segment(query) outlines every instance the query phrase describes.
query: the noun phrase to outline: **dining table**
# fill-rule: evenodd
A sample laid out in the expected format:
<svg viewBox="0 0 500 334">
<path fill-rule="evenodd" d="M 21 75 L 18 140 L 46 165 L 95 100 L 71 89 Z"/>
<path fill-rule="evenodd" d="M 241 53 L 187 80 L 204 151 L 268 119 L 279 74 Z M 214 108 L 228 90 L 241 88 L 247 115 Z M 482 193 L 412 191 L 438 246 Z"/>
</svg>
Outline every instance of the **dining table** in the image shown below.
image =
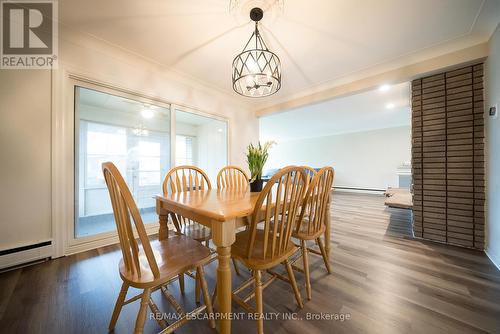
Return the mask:
<svg viewBox="0 0 500 334">
<path fill-rule="evenodd" d="M 212 240 L 216 248 L 218 263 L 216 277 L 217 301 L 218 308 L 217 325 L 220 334 L 231 334 L 231 323 L 232 281 L 230 265 L 231 255 L 231 245 L 235 242 L 237 230 L 249 224 L 249 218 L 253 212 L 260 192 L 251 192 L 247 190 L 229 189 L 211 189 L 180 192 L 156 196 L 156 210 L 159 217 L 159 241 L 169 238 L 168 219 L 170 213 L 177 214 L 210 228 L 212 233 Z M 326 218 L 325 246 L 328 257 L 330 248 L 330 215 L 327 211 Z"/>
</svg>

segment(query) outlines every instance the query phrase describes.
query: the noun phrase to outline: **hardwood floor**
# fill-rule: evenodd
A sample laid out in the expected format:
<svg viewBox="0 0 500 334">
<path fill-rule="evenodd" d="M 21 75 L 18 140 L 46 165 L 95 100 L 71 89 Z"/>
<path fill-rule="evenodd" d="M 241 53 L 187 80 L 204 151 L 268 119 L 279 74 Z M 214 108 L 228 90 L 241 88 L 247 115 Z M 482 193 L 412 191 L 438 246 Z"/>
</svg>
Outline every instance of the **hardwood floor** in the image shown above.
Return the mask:
<svg viewBox="0 0 500 334">
<path fill-rule="evenodd" d="M 383 196 L 334 192 L 332 212 L 332 250 L 331 254 L 332 274 L 327 275 L 320 256 L 310 256 L 312 290 L 312 301 L 306 301 L 303 274 L 296 273 L 304 302 L 304 310 L 297 309 L 293 293 L 286 282 L 276 281 L 264 291 L 264 312 L 290 313 L 298 312 L 295 320 L 282 318 L 265 321 L 264 330 L 269 333 L 500 333 L 500 273 L 482 252 L 411 239 L 409 210 L 385 208 Z M 116 265 L 121 255 L 116 245 L 87 252 L 0 274 L 0 333 L 105 333 L 121 283 Z M 115 329 L 115 333 L 132 333 L 138 306 L 136 302 L 124 307 Z M 194 284 L 186 277 L 186 295 L 179 297 L 178 286 L 175 282 L 170 289 L 187 310 L 194 307 Z M 177 333 L 214 333 L 205 320 L 196 320 L 179 329 Z M 255 322 L 250 320 L 233 321 L 233 334 L 255 333 Z M 308 315 L 321 316 L 343 313 L 349 320 L 306 320 Z M 155 321 L 147 319 L 144 333 L 155 333 L 160 330 Z M 157 291 L 153 297 L 163 312 L 172 312 Z M 213 290 L 215 262 L 206 269 L 209 288 Z M 250 276 L 247 270 L 242 270 L 241 278 L 234 275 L 234 285 Z M 234 306 L 235 313 L 244 311 Z"/>
</svg>

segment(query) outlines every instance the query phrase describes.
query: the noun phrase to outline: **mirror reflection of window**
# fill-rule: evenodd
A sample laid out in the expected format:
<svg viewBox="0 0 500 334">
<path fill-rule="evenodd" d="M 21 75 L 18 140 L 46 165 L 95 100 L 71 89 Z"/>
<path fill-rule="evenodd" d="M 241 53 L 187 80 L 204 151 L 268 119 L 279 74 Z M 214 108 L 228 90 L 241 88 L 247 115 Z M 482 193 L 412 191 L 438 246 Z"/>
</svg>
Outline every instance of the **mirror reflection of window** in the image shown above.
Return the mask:
<svg viewBox="0 0 500 334">
<path fill-rule="evenodd" d="M 106 161 L 111 161 L 116 165 L 129 187 L 141 212 L 142 217 L 145 223 L 157 222 L 154 196 L 161 192 L 162 178 L 170 168 L 170 108 L 149 105 L 129 99 L 89 89 L 77 87 L 76 99 L 77 113 L 75 119 L 76 138 L 78 144 L 75 159 L 77 189 L 75 193 L 76 206 L 75 237 L 83 237 L 116 230 L 111 204 L 100 165 Z"/>
<path fill-rule="evenodd" d="M 195 165 L 197 163 L 193 154 L 194 143 L 197 137 L 181 135 L 176 135 L 176 166 L 187 165 Z"/>
<path fill-rule="evenodd" d="M 171 106 L 146 104 L 132 99 L 80 87 L 76 87 L 75 92 L 75 211 L 74 238 L 82 238 L 116 230 L 111 203 L 101 168 L 103 162 L 110 161 L 115 164 L 124 178 L 137 204 L 145 224 L 158 222 L 154 196 L 162 192 L 162 180 L 173 165 L 194 165 L 204 170 L 214 186 L 218 170 L 227 164 L 228 145 L 227 136 L 227 121 L 192 113 L 191 109 L 175 110 L 175 143 L 171 143 L 171 132 L 172 120 L 170 112 Z M 174 161 L 170 160 L 171 144 L 175 145 Z"/>
<path fill-rule="evenodd" d="M 205 171 L 209 177 L 213 187 L 216 183 L 216 177 L 219 170 L 227 164 L 227 143 L 227 121 L 200 115 L 181 110 L 175 110 L 176 148 L 175 154 L 177 166 L 184 165 L 194 165 Z"/>
</svg>

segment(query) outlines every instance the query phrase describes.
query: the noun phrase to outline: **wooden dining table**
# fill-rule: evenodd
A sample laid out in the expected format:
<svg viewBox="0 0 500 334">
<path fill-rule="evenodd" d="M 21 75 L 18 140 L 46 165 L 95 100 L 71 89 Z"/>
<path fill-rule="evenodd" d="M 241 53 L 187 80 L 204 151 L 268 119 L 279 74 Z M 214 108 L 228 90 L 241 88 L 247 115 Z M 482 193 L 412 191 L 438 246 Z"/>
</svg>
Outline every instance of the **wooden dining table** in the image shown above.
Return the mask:
<svg viewBox="0 0 500 334">
<path fill-rule="evenodd" d="M 218 327 L 219 333 L 226 334 L 231 333 L 231 304 L 232 282 L 230 265 L 231 253 L 231 246 L 235 241 L 237 229 L 248 224 L 248 218 L 253 212 L 259 193 L 252 193 L 248 190 L 218 189 L 211 189 L 207 190 L 189 191 L 156 196 L 156 210 L 160 221 L 159 237 L 160 241 L 169 237 L 168 222 L 168 216 L 170 212 L 177 214 L 211 228 L 213 242 L 216 247 L 218 260 L 217 273 L 217 299 L 219 316 Z M 330 236 L 330 216 L 328 211 L 327 216 L 327 231 L 325 235 L 326 253 L 329 254 Z"/>
</svg>

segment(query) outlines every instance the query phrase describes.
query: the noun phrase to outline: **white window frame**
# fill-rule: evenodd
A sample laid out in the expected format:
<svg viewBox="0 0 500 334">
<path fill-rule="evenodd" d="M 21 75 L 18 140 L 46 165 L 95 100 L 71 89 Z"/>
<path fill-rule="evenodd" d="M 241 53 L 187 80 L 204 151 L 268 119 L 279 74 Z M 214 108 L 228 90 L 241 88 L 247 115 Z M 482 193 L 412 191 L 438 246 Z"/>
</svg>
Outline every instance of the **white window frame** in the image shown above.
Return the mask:
<svg viewBox="0 0 500 334">
<path fill-rule="evenodd" d="M 78 133 L 74 126 L 77 113 L 75 87 L 79 87 L 96 90 L 100 92 L 131 99 L 143 103 L 170 109 L 170 161 L 171 167 L 175 165 L 175 109 L 223 121 L 226 123 L 227 131 L 227 163 L 230 164 L 230 124 L 229 119 L 176 103 L 172 103 L 143 93 L 134 91 L 98 80 L 90 79 L 87 74 L 67 69 L 61 66 L 59 70 L 54 72 L 52 79 L 52 159 L 52 225 L 53 257 L 68 255 L 120 242 L 116 231 L 107 232 L 88 237 L 75 238 L 75 188 L 75 161 L 75 137 Z M 158 233 L 159 223 L 147 224 L 146 230 L 148 234 Z"/>
</svg>

